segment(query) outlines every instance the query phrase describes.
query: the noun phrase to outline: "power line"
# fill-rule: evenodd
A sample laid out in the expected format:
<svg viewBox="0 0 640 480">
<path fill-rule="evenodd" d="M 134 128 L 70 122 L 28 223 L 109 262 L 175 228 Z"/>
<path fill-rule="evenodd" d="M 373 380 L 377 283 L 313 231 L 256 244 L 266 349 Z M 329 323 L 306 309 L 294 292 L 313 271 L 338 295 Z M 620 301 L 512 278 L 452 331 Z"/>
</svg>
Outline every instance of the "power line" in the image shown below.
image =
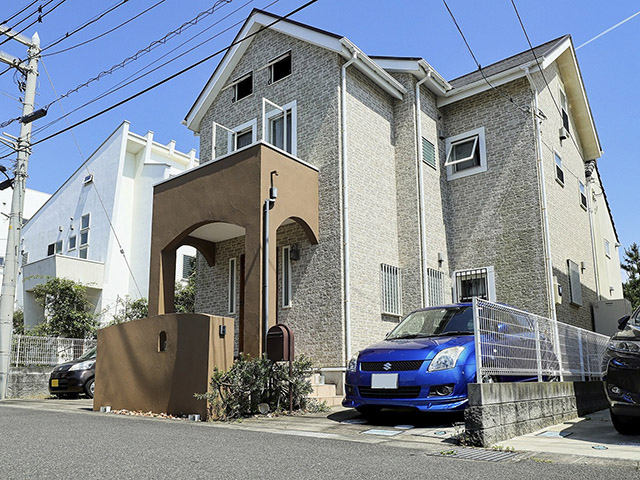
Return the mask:
<svg viewBox="0 0 640 480">
<path fill-rule="evenodd" d="M 143 297 L 142 293 L 136 279 L 132 269 L 116 231 L 99 191 L 95 183 L 95 178 L 94 176 L 93 184 L 95 192 L 115 239 L 132 279 L 140 297 Z M 92 173 L 89 169 L 86 158 L 84 156 L 78 141 L 72 128 L 70 128 L 71 133 L 85 168 L 88 174 L 92 175 Z M 41 59 L 42 64 L 54 94 L 57 96 L 56 90 L 44 61 Z M 58 104 L 64 116 L 65 114 L 65 110 L 60 101 Z M 67 123 L 69 124 L 68 118 Z"/>
<path fill-rule="evenodd" d="M 22 29 L 17 32 L 16 31 L 16 35 L 22 33 L 26 30 L 32 26 L 37 23 L 41 23 L 43 18 L 52 12 L 65 2 L 67 0 L 61 0 L 49 10 L 40 14 L 37 19 Z M 5 34 L 9 37 L 0 43 L 0 46 L 6 43 L 10 40 L 14 38 L 15 35 L 11 35 L 9 32 Z M 46 5 L 47 5 L 54 0 L 49 0 Z M 40 6 L 39 9 L 43 9 L 43 6 Z"/>
<path fill-rule="evenodd" d="M 32 2 L 2 22 L 0 24 L 7 24 L 16 17 L 32 6 L 40 0 L 33 0 Z"/>
<path fill-rule="evenodd" d="M 255 31 L 219 50 L 152 85 L 112 105 L 98 112 L 52 134 L 37 141 L 30 144 L 33 146 L 42 143 L 63 133 L 71 129 L 83 124 L 108 112 L 162 85 L 225 52 L 237 45 L 280 22 L 310 6 L 319 0 L 311 0 L 281 17 Z M 12 155 L 10 154 L 0 157 L 2 159 Z"/>
<path fill-rule="evenodd" d="M 506 94 L 501 90 L 497 88 L 489 81 L 484 72 L 481 65 L 477 59 L 470 46 L 466 38 L 453 13 L 447 4 L 446 0 L 442 0 L 451 18 L 463 40 L 469 52 L 478 68 L 478 70 L 484 80 L 492 89 L 505 98 L 517 108 L 526 114 L 530 114 L 530 108 L 526 107 L 519 106 L 510 96 Z M 539 113 L 535 112 L 536 116 Z"/>
<path fill-rule="evenodd" d="M 136 15 L 114 27 L 104 32 L 85 41 L 79 43 L 70 47 L 66 48 L 53 52 L 42 55 L 43 57 L 56 55 L 62 53 L 69 51 L 92 42 L 107 35 L 120 28 L 124 26 L 148 12 L 167 0 L 159 0 L 159 1 Z M 53 45 L 49 45 L 43 49 L 43 51 L 51 47 Z"/>
<path fill-rule="evenodd" d="M 36 14 L 42 14 L 43 9 L 55 0 L 47 0 L 43 5 L 39 5 L 35 10 L 28 14 L 20 20 L 19 20 L 10 28 L 14 29 L 19 25 L 24 22 L 31 17 Z"/>
</svg>

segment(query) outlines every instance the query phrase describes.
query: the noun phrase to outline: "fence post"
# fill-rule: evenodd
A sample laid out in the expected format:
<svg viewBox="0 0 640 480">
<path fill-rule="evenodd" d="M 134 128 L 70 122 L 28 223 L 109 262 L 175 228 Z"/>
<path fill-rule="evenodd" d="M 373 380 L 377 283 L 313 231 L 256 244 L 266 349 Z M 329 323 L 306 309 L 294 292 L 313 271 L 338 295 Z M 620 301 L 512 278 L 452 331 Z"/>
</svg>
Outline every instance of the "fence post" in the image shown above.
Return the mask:
<svg viewBox="0 0 640 480">
<path fill-rule="evenodd" d="M 537 316 L 534 319 L 535 338 L 536 350 L 536 356 L 538 375 L 538 381 L 541 382 L 542 380 L 542 361 L 541 354 L 539 320 Z"/>
<path fill-rule="evenodd" d="M 20 354 L 21 342 L 22 335 L 16 335 L 17 339 L 17 343 L 16 358 L 15 364 L 16 366 L 19 365 Z"/>
<path fill-rule="evenodd" d="M 578 341 L 579 351 L 580 365 L 581 377 L 582 381 L 585 381 L 585 372 L 584 363 L 583 350 L 582 335 L 582 331 L 580 328 L 578 331 Z"/>
<path fill-rule="evenodd" d="M 482 367 L 481 344 L 481 337 L 480 324 L 479 311 L 478 298 L 473 296 L 472 300 L 474 331 L 475 356 L 476 362 L 476 381 L 478 384 L 482 384 Z"/>
</svg>

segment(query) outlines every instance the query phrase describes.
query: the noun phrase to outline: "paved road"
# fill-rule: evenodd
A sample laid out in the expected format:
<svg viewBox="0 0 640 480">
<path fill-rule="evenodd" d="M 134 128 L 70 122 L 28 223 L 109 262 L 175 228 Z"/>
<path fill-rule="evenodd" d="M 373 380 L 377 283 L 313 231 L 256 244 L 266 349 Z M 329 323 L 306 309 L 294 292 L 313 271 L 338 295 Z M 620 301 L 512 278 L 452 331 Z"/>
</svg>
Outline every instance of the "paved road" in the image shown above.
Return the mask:
<svg viewBox="0 0 640 480">
<path fill-rule="evenodd" d="M 91 412 L 89 401 L 59 403 L 51 402 L 45 410 L 35 402 L 0 402 L 0 479 L 64 478 L 172 478 L 277 479 L 289 478 L 302 479 L 325 478 L 378 479 L 402 478 L 467 479 L 485 478 L 498 479 L 582 479 L 613 478 L 617 480 L 638 479 L 640 475 L 637 467 L 603 466 L 556 463 L 531 459 L 492 462 L 462 459 L 439 454 L 443 451 L 442 445 L 413 443 L 400 441 L 388 442 L 381 438 L 360 435 L 357 440 L 304 428 L 305 421 L 299 423 L 303 429 L 273 429 L 251 422 L 236 423 L 230 426 L 182 421 L 141 418 Z"/>
</svg>

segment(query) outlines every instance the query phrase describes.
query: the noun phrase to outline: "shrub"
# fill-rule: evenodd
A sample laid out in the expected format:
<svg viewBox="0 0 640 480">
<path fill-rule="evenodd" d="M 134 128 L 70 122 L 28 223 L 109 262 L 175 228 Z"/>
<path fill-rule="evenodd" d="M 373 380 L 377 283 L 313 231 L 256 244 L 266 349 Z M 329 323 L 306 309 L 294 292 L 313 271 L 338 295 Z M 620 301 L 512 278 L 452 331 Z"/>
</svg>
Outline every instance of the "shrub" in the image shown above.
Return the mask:
<svg viewBox="0 0 640 480">
<path fill-rule="evenodd" d="M 241 355 L 228 372 L 223 372 L 216 367 L 212 376 L 208 392 L 203 394 L 194 394 L 196 398 L 206 400 L 208 404 L 208 415 L 210 419 L 230 420 L 258 412 L 258 405 L 262 403 L 268 404 L 271 411 L 280 411 L 289 408 L 289 386 L 291 383 L 294 410 L 306 410 L 309 406 L 307 396 L 312 390 L 311 383 L 306 378 L 311 370 L 312 364 L 308 358 L 301 356 L 293 362 L 293 371 L 290 377 L 288 363 L 276 363 L 264 357 L 258 358 L 252 358 Z"/>
</svg>

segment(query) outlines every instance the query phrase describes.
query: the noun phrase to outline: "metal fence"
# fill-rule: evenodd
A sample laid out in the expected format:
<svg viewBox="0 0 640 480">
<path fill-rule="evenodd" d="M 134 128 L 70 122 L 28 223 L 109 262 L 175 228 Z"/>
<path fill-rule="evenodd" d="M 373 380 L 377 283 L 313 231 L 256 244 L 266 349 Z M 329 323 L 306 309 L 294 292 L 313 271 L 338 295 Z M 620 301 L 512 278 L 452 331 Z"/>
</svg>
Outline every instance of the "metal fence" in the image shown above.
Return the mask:
<svg viewBox="0 0 640 480">
<path fill-rule="evenodd" d="M 510 307 L 475 298 L 473 302 L 476 358 L 478 383 L 490 381 L 498 377 L 537 377 L 539 381 L 596 378 L 602 378 L 603 371 L 602 362 L 609 340 L 607 336 L 559 322 Z"/>
<path fill-rule="evenodd" d="M 41 337 L 18 335 L 13 335 L 11 357 L 11 365 L 15 366 L 32 365 L 54 365 L 78 358 L 96 345 L 96 339 L 75 339 L 52 337 Z"/>
</svg>

